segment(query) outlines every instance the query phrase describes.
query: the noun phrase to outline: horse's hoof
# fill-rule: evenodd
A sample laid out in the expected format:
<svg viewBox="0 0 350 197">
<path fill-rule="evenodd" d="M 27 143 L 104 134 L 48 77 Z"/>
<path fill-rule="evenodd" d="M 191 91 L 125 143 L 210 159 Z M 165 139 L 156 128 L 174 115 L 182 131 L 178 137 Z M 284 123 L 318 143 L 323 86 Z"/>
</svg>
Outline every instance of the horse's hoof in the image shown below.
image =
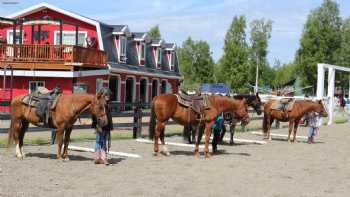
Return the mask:
<svg viewBox="0 0 350 197">
<path fill-rule="evenodd" d="M 205 158 L 210 158 L 211 157 L 210 153 L 205 153 Z"/>
<path fill-rule="evenodd" d="M 194 157 L 199 158 L 200 156 L 199 152 L 195 152 L 194 155 Z"/>
<path fill-rule="evenodd" d="M 63 161 L 68 162 L 66 161 L 70 161 L 69 157 L 67 156 L 63 158 Z"/>
<path fill-rule="evenodd" d="M 153 155 L 155 156 L 159 156 L 159 152 L 154 152 Z"/>
<path fill-rule="evenodd" d="M 17 158 L 23 160 L 25 158 L 21 155 L 16 155 Z"/>
<path fill-rule="evenodd" d="M 170 156 L 170 152 L 166 151 L 168 152 L 164 152 L 165 156 Z"/>
</svg>

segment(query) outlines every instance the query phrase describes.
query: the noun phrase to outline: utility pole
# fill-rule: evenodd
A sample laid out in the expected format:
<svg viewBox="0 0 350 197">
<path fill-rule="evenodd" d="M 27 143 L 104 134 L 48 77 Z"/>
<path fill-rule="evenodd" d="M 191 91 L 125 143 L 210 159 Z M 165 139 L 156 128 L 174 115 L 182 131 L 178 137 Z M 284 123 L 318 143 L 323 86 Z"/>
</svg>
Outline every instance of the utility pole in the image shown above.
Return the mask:
<svg viewBox="0 0 350 197">
<path fill-rule="evenodd" d="M 255 86 L 255 90 L 254 90 L 256 94 L 258 91 L 258 84 L 259 70 L 259 60 L 258 53 L 256 53 L 257 62 L 256 67 L 256 75 Z"/>
</svg>

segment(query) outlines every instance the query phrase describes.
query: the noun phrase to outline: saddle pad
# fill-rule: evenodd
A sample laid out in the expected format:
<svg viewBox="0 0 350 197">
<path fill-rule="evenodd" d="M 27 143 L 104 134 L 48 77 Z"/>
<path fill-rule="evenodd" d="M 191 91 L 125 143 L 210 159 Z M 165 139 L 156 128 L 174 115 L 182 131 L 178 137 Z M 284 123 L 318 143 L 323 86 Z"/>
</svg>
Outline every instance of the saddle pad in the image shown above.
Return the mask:
<svg viewBox="0 0 350 197">
<path fill-rule="evenodd" d="M 34 107 L 38 107 L 38 105 L 40 101 L 38 98 L 31 96 L 33 95 L 27 94 L 29 95 L 25 95 L 22 99 L 22 103 L 23 103 L 29 106 Z M 61 94 L 57 96 L 53 101 L 51 106 L 50 107 L 51 110 L 55 109 L 56 106 L 59 98 L 61 95 Z"/>
<path fill-rule="evenodd" d="M 209 103 L 208 97 L 207 95 L 203 95 L 203 100 L 199 101 L 198 100 L 193 102 L 193 101 L 183 99 L 180 95 L 176 94 L 174 95 L 177 97 L 178 103 L 186 107 L 190 108 L 195 111 L 195 112 L 200 113 L 198 108 L 201 107 L 203 107 L 203 109 L 208 109 L 210 108 Z M 195 102 L 201 102 L 200 105 L 201 106 L 196 106 L 196 104 L 199 105 Z"/>
<path fill-rule="evenodd" d="M 281 103 L 281 100 L 277 100 L 273 101 L 273 103 L 271 107 L 271 109 L 276 110 L 282 110 L 283 103 Z M 286 107 L 287 112 L 288 111 L 292 111 L 295 101 L 294 99 L 293 101 L 289 102 Z"/>
</svg>

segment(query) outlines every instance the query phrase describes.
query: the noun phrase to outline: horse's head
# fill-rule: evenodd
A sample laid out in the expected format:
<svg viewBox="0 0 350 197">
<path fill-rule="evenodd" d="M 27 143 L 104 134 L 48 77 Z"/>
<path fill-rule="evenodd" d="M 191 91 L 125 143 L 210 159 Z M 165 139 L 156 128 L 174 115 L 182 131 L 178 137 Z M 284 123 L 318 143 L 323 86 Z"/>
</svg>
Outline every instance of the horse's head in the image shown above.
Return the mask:
<svg viewBox="0 0 350 197">
<path fill-rule="evenodd" d="M 322 101 L 323 100 L 319 100 L 314 103 L 316 103 L 316 107 L 315 112 L 319 113 L 321 117 L 327 117 L 328 115 L 327 111 Z"/>
<path fill-rule="evenodd" d="M 91 105 L 91 112 L 93 116 L 95 116 L 97 123 L 97 130 L 100 131 L 102 130 L 100 129 L 108 124 L 107 110 L 106 112 L 107 105 L 107 101 L 109 100 L 109 94 L 106 93 L 108 92 L 100 91 L 95 95 L 95 96 L 93 101 Z"/>
<path fill-rule="evenodd" d="M 243 100 L 237 100 L 238 104 L 237 108 L 234 112 L 234 114 L 235 118 L 241 120 L 242 124 L 244 125 L 248 124 L 250 120 L 248 112 L 248 103 L 246 99 L 246 98 L 241 99 Z"/>
<path fill-rule="evenodd" d="M 262 111 L 262 103 L 260 98 L 257 92 L 256 95 L 252 96 L 250 96 L 248 102 L 249 102 L 248 105 L 252 107 L 256 112 L 259 115 L 261 115 Z"/>
</svg>

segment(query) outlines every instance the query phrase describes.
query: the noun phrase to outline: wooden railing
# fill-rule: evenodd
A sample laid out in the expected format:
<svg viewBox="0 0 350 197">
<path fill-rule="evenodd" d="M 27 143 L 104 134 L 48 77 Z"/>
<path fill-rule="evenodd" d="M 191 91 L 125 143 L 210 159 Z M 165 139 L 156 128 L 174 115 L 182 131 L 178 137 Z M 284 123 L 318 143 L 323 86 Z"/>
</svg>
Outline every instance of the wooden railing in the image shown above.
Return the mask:
<svg viewBox="0 0 350 197">
<path fill-rule="evenodd" d="M 82 47 L 69 45 L 20 45 L 0 44 L 0 62 L 46 62 L 69 63 L 77 63 L 83 65 L 106 66 L 107 62 L 107 57 L 105 52 L 97 49 L 90 49 Z"/>
</svg>

